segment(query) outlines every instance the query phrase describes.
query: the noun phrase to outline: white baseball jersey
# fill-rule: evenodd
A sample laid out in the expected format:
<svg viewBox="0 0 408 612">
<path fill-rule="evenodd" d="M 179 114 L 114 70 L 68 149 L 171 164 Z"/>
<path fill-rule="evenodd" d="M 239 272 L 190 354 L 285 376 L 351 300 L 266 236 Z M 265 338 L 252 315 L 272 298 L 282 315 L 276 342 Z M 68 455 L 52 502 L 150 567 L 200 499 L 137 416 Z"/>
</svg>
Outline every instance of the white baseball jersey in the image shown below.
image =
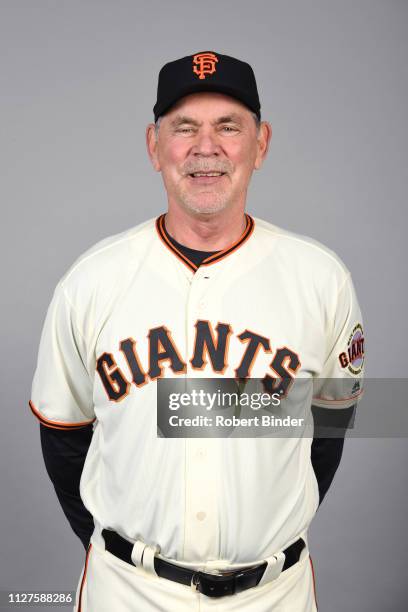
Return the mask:
<svg viewBox="0 0 408 612">
<path fill-rule="evenodd" d="M 253 377 L 275 376 L 310 377 L 316 381 L 310 403 L 329 408 L 348 407 L 356 403 L 362 392 L 364 346 L 361 314 L 349 272 L 336 254 L 313 239 L 290 232 L 247 214 L 247 227 L 238 241 L 196 266 L 169 241 L 163 230 L 164 214 L 102 241 L 80 256 L 58 283 L 45 320 L 29 406 L 46 427 L 74 429 L 94 421 L 94 432 L 81 479 L 81 497 L 97 523 L 131 540 L 140 538 L 150 545 L 158 544 L 162 555 L 185 565 L 210 561 L 237 564 L 250 564 L 285 548 L 307 530 L 319 503 L 317 482 L 310 460 L 311 438 L 207 438 L 169 439 L 157 437 L 156 408 L 157 381 L 159 377 Z M 332 384 L 333 377 L 345 381 L 340 387 Z"/>
</svg>

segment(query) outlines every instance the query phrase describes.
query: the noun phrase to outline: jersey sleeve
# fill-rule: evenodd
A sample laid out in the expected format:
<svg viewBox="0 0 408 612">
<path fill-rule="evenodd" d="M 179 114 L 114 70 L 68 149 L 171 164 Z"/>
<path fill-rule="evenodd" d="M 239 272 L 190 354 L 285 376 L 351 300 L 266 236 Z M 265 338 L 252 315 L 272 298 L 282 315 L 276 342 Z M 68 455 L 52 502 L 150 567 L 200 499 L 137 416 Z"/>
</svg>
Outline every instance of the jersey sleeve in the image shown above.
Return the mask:
<svg viewBox="0 0 408 612">
<path fill-rule="evenodd" d="M 314 379 L 312 404 L 322 408 L 348 408 L 357 403 L 363 394 L 364 376 L 364 337 L 362 316 L 355 290 L 350 274 L 348 274 L 339 290 L 333 305 L 329 313 L 327 323 L 327 339 L 326 358 L 320 375 Z"/>
<path fill-rule="evenodd" d="M 44 426 L 56 429 L 68 430 L 81 428 L 95 421 L 95 416 L 93 404 L 93 378 L 87 366 L 86 347 L 86 342 L 76 323 L 75 312 L 60 282 L 56 288 L 47 312 L 41 336 L 38 354 L 37 365 L 32 383 L 31 396 L 29 403 L 32 412 Z"/>
</svg>

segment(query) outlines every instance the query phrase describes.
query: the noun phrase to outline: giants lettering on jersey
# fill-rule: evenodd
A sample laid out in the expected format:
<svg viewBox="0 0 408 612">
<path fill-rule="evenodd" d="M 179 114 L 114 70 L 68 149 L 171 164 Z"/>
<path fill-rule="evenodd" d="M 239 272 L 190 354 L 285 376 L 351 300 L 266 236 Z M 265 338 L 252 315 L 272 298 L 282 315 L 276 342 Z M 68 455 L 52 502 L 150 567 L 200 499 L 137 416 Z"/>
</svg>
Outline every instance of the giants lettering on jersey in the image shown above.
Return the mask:
<svg viewBox="0 0 408 612">
<path fill-rule="evenodd" d="M 151 380 L 163 377 L 165 372 L 165 361 L 175 374 L 186 374 L 186 361 L 182 358 L 170 331 L 165 325 L 149 329 L 148 335 L 149 349 L 148 367 L 144 368 L 137 353 L 136 341 L 131 337 L 120 341 L 119 346 L 129 368 L 131 376 L 127 377 L 118 365 L 112 353 L 105 352 L 98 357 L 96 368 L 109 399 L 115 402 L 121 401 L 130 393 L 132 386 L 141 387 Z M 197 320 L 195 324 L 195 339 L 193 353 L 189 361 L 193 370 L 204 370 L 209 363 L 215 373 L 223 374 L 228 367 L 229 341 L 233 330 L 229 324 L 218 322 L 214 329 L 208 320 Z M 285 397 L 295 374 L 301 365 L 298 354 L 285 346 L 277 349 L 270 363 L 271 374 L 265 373 L 262 381 L 266 393 L 280 393 L 281 398 Z M 234 369 L 236 379 L 250 378 L 253 365 L 260 350 L 271 354 L 270 340 L 247 329 L 237 336 L 244 348 L 241 359 Z"/>
</svg>

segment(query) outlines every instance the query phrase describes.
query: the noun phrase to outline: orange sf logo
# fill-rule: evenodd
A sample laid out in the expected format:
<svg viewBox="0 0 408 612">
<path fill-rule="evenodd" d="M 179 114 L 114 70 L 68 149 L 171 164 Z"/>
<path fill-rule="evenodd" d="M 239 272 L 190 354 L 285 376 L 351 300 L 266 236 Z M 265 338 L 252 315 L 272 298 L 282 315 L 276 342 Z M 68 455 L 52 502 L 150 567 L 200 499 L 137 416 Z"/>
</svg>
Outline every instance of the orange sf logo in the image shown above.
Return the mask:
<svg viewBox="0 0 408 612">
<path fill-rule="evenodd" d="M 206 53 L 201 53 L 194 55 L 193 60 L 193 72 L 198 75 L 200 79 L 205 79 L 206 74 L 211 74 L 215 72 L 216 68 L 216 62 L 218 62 L 218 59 L 216 55 L 207 51 Z"/>
</svg>

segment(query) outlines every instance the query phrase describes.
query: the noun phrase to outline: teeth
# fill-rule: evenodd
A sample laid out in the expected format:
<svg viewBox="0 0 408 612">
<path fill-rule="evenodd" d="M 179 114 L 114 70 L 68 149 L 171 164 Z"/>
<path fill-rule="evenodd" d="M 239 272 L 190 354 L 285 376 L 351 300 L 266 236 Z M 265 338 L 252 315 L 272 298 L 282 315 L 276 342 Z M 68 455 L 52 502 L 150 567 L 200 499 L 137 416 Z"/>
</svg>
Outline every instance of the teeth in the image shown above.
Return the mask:
<svg viewBox="0 0 408 612">
<path fill-rule="evenodd" d="M 221 176 L 222 173 L 220 172 L 205 173 L 203 172 L 196 172 L 198 173 L 193 173 L 194 178 L 195 177 L 204 176 L 210 176 L 208 177 L 215 176 Z"/>
</svg>

